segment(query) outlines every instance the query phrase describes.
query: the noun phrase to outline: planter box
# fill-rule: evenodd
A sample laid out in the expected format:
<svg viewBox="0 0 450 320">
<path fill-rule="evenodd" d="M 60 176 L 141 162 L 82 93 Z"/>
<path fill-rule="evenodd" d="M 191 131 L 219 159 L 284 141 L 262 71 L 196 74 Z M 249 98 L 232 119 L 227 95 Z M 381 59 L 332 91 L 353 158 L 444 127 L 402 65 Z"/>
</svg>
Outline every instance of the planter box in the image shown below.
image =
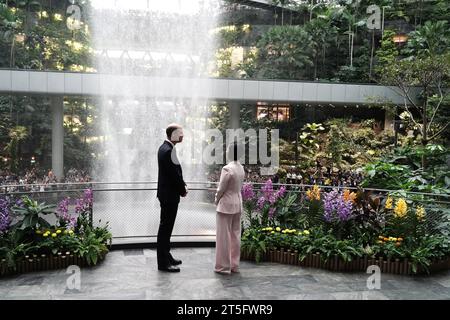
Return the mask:
<svg viewBox="0 0 450 320">
<path fill-rule="evenodd" d="M 26 257 L 16 262 L 16 268 L 8 268 L 6 262 L 7 261 L 0 261 L 0 277 L 5 276 L 30 272 L 39 271 L 51 270 L 58 269 L 62 269 L 66 268 L 71 265 L 76 265 L 80 267 L 87 267 L 89 266 L 86 260 L 76 255 L 70 253 L 65 255 L 61 254 L 55 255 L 42 255 L 38 256 Z M 98 262 L 104 260 L 106 253 L 102 254 L 104 255 L 99 256 Z"/>
<path fill-rule="evenodd" d="M 336 256 L 330 258 L 325 262 L 321 257 L 320 253 L 309 254 L 301 261 L 298 260 L 298 252 L 284 251 L 284 249 L 279 250 L 272 249 L 262 255 L 262 261 L 266 261 L 308 267 L 324 269 L 340 272 L 365 272 L 370 265 L 376 265 L 380 267 L 381 272 L 405 275 L 422 274 L 427 272 L 424 269 L 419 267 L 416 273 L 413 273 L 412 264 L 408 259 L 401 260 L 397 259 L 393 260 L 389 259 L 385 259 L 381 257 L 375 258 L 364 256 L 366 257 L 357 258 L 349 262 L 345 262 Z M 450 269 L 450 257 L 444 260 L 433 261 L 429 267 L 429 273 Z M 255 260 L 255 257 L 244 250 L 241 250 L 241 260 Z"/>
</svg>

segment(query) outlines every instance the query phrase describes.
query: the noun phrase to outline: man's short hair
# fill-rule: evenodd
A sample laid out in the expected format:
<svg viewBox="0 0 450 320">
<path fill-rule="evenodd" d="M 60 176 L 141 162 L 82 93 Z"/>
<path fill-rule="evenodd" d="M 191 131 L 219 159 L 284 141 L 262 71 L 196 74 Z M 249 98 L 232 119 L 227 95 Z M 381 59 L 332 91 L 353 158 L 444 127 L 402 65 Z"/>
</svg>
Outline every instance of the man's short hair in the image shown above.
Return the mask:
<svg viewBox="0 0 450 320">
<path fill-rule="evenodd" d="M 175 124 L 170 124 L 166 129 L 166 134 L 168 139 L 170 140 L 173 132 L 176 130 L 181 128 L 181 126 L 177 124 L 173 123 Z"/>
</svg>

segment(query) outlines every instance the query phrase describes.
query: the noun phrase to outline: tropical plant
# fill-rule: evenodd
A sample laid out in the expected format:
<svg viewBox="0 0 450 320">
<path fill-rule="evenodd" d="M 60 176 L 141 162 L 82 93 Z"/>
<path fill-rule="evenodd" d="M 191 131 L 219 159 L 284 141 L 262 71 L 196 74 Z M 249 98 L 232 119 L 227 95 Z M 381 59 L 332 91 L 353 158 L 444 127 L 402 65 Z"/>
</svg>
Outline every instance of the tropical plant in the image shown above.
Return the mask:
<svg viewBox="0 0 450 320">
<path fill-rule="evenodd" d="M 327 70 L 325 67 L 327 58 L 327 51 L 331 48 L 337 46 L 338 36 L 338 28 L 332 25 L 332 21 L 329 16 L 325 15 L 319 15 L 318 18 L 311 21 L 305 25 L 305 29 L 312 37 L 312 44 L 314 48 L 314 66 L 313 79 L 322 78 L 326 78 L 331 70 Z M 318 72 L 319 64 L 321 65 L 320 73 Z"/>
<path fill-rule="evenodd" d="M 263 35 L 257 45 L 258 51 L 258 60 L 259 72 L 258 77 L 273 79 L 302 79 L 306 78 L 305 68 L 313 66 L 313 58 L 315 51 L 312 45 L 312 36 L 300 26 L 277 26 L 271 28 L 268 32 Z"/>
<path fill-rule="evenodd" d="M 96 233 L 91 230 L 90 229 L 88 233 L 87 231 L 80 240 L 80 245 L 76 248 L 75 252 L 81 256 L 79 257 L 85 258 L 89 265 L 96 265 L 98 260 L 108 252 L 108 248 L 102 238 L 97 238 Z"/>
<path fill-rule="evenodd" d="M 395 87 L 397 92 L 403 97 L 405 102 L 403 106 L 408 115 L 410 120 L 414 123 L 420 133 L 420 138 L 421 142 L 424 147 L 433 140 L 439 138 L 441 134 L 445 132 L 449 124 L 448 121 L 442 123 L 438 122 L 436 117 L 445 105 L 448 94 L 447 85 L 447 76 L 450 72 L 450 60 L 448 55 L 420 57 L 413 60 L 409 60 L 393 61 L 386 65 L 382 69 L 381 82 L 386 85 L 390 85 Z M 420 88 L 421 97 L 417 101 L 413 94 L 415 86 Z M 426 157 L 422 156 L 422 168 L 426 170 Z M 415 115 L 416 113 L 420 116 L 418 120 Z"/>
<path fill-rule="evenodd" d="M 32 250 L 36 249 L 31 242 L 25 240 L 23 232 L 14 228 L 9 232 L 0 237 L 0 261 L 5 258 L 6 264 L 9 268 L 15 268 L 17 259 L 26 255 Z"/>
<path fill-rule="evenodd" d="M 266 237 L 265 233 L 260 232 L 259 228 L 250 227 L 250 228 L 245 229 L 241 238 L 241 248 L 246 251 L 250 254 L 255 256 L 255 261 L 260 263 L 263 254 L 267 251 L 266 241 Z"/>
<path fill-rule="evenodd" d="M 55 212 L 55 205 L 48 205 L 44 203 L 39 203 L 35 200 L 32 200 L 29 196 L 24 196 L 21 203 L 14 206 L 12 208 L 14 214 L 19 216 L 19 220 L 16 225 L 19 229 L 24 230 L 29 230 L 33 229 L 46 228 L 50 227 L 50 223 L 42 217 L 45 215 L 54 214 Z"/>
<path fill-rule="evenodd" d="M 10 171 L 17 172 L 19 165 L 19 150 L 20 142 L 24 141 L 27 138 L 28 134 L 27 128 L 20 126 L 16 126 L 11 128 L 9 132 L 9 136 L 10 140 L 8 144 L 6 145 L 5 150 L 10 158 L 11 159 L 10 164 Z"/>
<path fill-rule="evenodd" d="M 410 33 L 406 48 L 404 50 L 404 54 L 410 57 L 425 57 L 446 54 L 450 47 L 450 31 L 448 21 L 441 20 L 439 21 L 426 21 L 425 24 Z"/>
</svg>

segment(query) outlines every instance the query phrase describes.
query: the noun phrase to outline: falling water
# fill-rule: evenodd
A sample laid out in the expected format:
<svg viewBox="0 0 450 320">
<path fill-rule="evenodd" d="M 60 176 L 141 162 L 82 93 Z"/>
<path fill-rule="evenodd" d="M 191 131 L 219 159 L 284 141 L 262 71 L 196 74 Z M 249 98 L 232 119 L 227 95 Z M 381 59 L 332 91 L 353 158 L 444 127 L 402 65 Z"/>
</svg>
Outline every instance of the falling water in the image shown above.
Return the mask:
<svg viewBox="0 0 450 320">
<path fill-rule="evenodd" d="M 132 76 L 197 78 L 207 76 L 209 62 L 214 52 L 214 43 L 211 31 L 215 26 L 218 8 L 218 0 L 109 0 L 93 0 L 91 18 L 93 46 L 96 54 L 96 69 L 101 74 L 108 74 L 113 77 Z M 182 157 L 193 149 L 192 142 L 197 142 L 206 128 L 206 107 L 209 99 L 193 89 L 188 96 L 174 92 L 171 96 L 159 97 L 148 88 L 140 92 L 125 86 L 112 94 L 106 90 L 100 98 L 101 114 L 101 131 L 105 138 L 104 148 L 100 162 L 100 169 L 95 174 L 97 180 L 112 182 L 137 182 L 157 180 L 157 150 L 165 138 L 165 127 L 172 122 L 180 123 L 185 129 L 185 142 L 176 146 L 186 181 L 205 181 L 205 171 L 202 165 L 190 157 Z M 159 219 L 159 204 L 154 191 L 116 191 L 112 192 L 96 192 L 96 214 L 110 222 L 114 236 L 119 237 L 156 235 Z M 183 199 L 174 234 L 201 234 L 213 232 L 214 216 L 201 217 L 201 195 L 192 191 L 189 198 Z M 130 185 L 120 184 L 113 187 L 130 187 Z M 103 83 L 102 88 L 108 88 L 108 83 Z M 141 184 L 133 187 L 150 187 Z"/>
</svg>

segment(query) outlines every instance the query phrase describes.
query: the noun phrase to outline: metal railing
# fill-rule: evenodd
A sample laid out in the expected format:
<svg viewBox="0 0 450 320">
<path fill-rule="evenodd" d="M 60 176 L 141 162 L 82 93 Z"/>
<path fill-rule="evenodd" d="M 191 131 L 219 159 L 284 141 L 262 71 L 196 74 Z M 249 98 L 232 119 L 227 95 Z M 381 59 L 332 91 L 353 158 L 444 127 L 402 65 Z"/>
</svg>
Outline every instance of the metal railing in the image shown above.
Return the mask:
<svg viewBox="0 0 450 320">
<path fill-rule="evenodd" d="M 44 190 L 37 188 L 41 184 L 29 185 L 0 185 L 3 194 L 15 197 L 29 195 L 38 201 L 56 205 L 62 200 L 67 197 L 74 199 L 81 197 L 85 188 L 90 188 L 94 191 L 93 220 L 94 225 L 104 225 L 107 221 L 115 240 L 128 239 L 132 242 L 155 241 L 159 224 L 160 207 L 156 195 L 157 185 L 156 181 L 144 181 L 140 182 L 114 182 L 62 183 L 48 184 L 44 186 Z M 198 181 L 188 182 L 189 195 L 181 200 L 173 233 L 173 237 L 178 238 L 194 239 L 214 237 L 216 220 L 215 212 L 214 197 L 218 182 Z M 423 205 L 427 212 L 427 225 L 433 226 L 438 219 L 442 220 L 445 215 L 450 224 L 450 203 L 448 194 L 432 194 L 417 192 L 405 192 L 407 195 L 416 197 L 415 202 Z M 304 198 L 306 191 L 313 185 L 285 184 L 273 183 L 275 189 L 285 185 L 288 191 L 298 193 Z M 364 188 L 360 190 L 380 195 L 392 194 L 395 190 Z M 355 187 L 347 187 L 319 186 L 324 192 L 334 188 L 355 190 Z M 264 183 L 253 183 L 255 190 L 259 190 Z M 430 233 L 434 230 L 430 226 Z"/>
</svg>

